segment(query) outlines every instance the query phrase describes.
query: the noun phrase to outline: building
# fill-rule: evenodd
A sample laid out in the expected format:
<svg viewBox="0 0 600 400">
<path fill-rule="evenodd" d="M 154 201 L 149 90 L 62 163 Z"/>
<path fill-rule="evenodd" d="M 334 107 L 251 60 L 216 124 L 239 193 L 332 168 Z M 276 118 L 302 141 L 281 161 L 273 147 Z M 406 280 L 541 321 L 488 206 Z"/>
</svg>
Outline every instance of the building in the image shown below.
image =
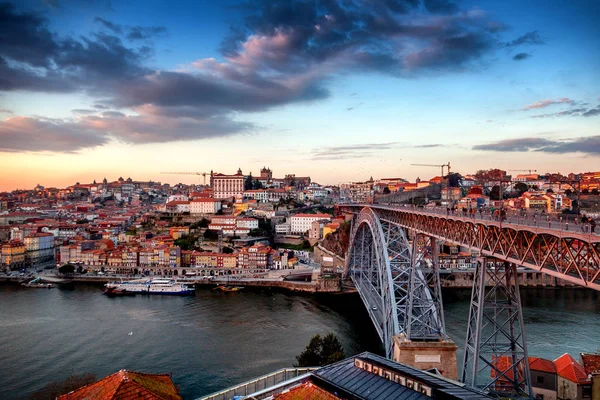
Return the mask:
<svg viewBox="0 0 600 400">
<path fill-rule="evenodd" d="M 258 229 L 259 225 L 258 220 L 254 218 L 249 218 L 240 217 L 236 218 L 236 227 L 239 228 L 245 228 L 250 230 L 257 229 Z"/>
<path fill-rule="evenodd" d="M 240 199 L 243 197 L 244 189 L 244 176 L 240 168 L 235 175 L 227 175 L 219 173 L 213 173 L 212 170 L 210 180 L 213 193 L 215 199 L 229 199 L 233 198 Z"/>
<path fill-rule="evenodd" d="M 58 397 L 58 400 L 73 400 L 104 399 L 108 400 L 127 399 L 168 400 L 182 400 L 177 386 L 172 382 L 170 374 L 148 374 L 125 370 L 121 370 L 96 382 L 85 386 Z"/>
<path fill-rule="evenodd" d="M 48 261 L 54 259 L 54 236 L 50 233 L 45 233 L 34 233 L 24 237 L 24 242 L 27 260 L 34 265 L 44 261 Z"/>
<path fill-rule="evenodd" d="M 322 219 L 328 222 L 331 220 L 331 215 L 327 214 L 296 214 L 290 217 L 290 234 L 304 234 L 311 229 L 312 222 L 317 221 Z"/>
<path fill-rule="evenodd" d="M 189 211 L 191 215 L 213 215 L 218 212 L 221 208 L 221 202 L 216 200 L 212 198 L 196 198 L 190 201 L 189 206 Z"/>
<path fill-rule="evenodd" d="M 347 399 L 382 400 L 392 399 L 397 400 L 421 400 L 432 399 L 459 400 L 468 399 L 473 400 L 492 399 L 485 393 L 468 387 L 456 381 L 441 377 L 432 372 L 427 372 L 392 361 L 368 352 L 364 352 L 335 363 L 315 369 L 309 368 L 300 370 L 289 379 L 282 382 L 275 380 L 276 384 L 268 383 L 267 378 L 254 380 L 246 387 L 236 386 L 240 393 L 248 393 L 244 398 L 253 399 L 293 400 L 298 399 L 330 400 Z M 235 388 L 221 390 L 219 394 L 223 393 L 223 398 L 234 398 Z M 251 393 L 258 387 L 262 388 L 258 392 Z M 199 400 L 206 400 L 213 397 L 209 396 Z"/>
<path fill-rule="evenodd" d="M 260 269 L 264 270 L 272 268 L 274 250 L 270 247 L 263 244 L 256 244 L 250 247 L 241 249 L 237 256 L 238 258 L 238 268 L 251 269 Z"/>
<path fill-rule="evenodd" d="M 11 240 L 10 242 L 6 243 L 1 246 L 1 262 L 3 268 L 15 269 L 19 269 L 25 267 L 25 247 L 24 243 L 18 240 Z"/>
<path fill-rule="evenodd" d="M 190 260 L 190 266 L 200 268 L 217 268 L 232 269 L 237 267 L 237 255 L 235 254 L 216 253 L 208 252 L 192 252 Z"/>
<path fill-rule="evenodd" d="M 340 201 L 343 203 L 367 203 L 371 202 L 373 194 L 373 189 L 374 183 L 372 177 L 369 181 L 361 182 L 355 182 L 342 184 L 340 187 Z"/>
<path fill-rule="evenodd" d="M 554 360 L 555 365 L 558 377 L 557 384 L 557 398 L 566 400 L 587 399 L 591 399 L 591 380 L 587 375 L 583 366 L 567 353 L 566 353 Z"/>
<path fill-rule="evenodd" d="M 533 393 L 536 398 L 547 400 L 557 400 L 558 378 L 556 367 L 553 361 L 535 357 L 529 357 L 529 366 Z"/>
</svg>

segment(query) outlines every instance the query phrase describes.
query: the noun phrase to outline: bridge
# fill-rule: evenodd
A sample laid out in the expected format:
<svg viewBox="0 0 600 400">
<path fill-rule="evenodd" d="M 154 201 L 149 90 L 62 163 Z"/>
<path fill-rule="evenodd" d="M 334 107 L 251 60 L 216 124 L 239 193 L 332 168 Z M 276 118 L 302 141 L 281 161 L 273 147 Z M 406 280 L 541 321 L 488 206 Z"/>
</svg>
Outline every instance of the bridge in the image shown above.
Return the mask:
<svg viewBox="0 0 600 400">
<path fill-rule="evenodd" d="M 452 353 L 453 344 L 446 334 L 439 280 L 437 253 L 442 243 L 447 242 L 469 248 L 477 257 L 477 261 L 460 379 L 468 385 L 488 390 L 503 397 L 532 397 L 526 344 L 516 270 L 517 266 L 529 268 L 600 292 L 600 235 L 593 233 L 588 225 L 582 225 L 573 220 L 552 219 L 545 215 L 498 214 L 478 212 L 455 213 L 445 208 L 416 207 L 386 204 L 340 204 L 337 209 L 352 219 L 350 243 L 346 259 L 346 273 L 354 282 L 385 349 L 387 357 L 421 368 L 438 368 L 450 376 L 454 375 L 451 366 L 456 360 Z"/>
</svg>

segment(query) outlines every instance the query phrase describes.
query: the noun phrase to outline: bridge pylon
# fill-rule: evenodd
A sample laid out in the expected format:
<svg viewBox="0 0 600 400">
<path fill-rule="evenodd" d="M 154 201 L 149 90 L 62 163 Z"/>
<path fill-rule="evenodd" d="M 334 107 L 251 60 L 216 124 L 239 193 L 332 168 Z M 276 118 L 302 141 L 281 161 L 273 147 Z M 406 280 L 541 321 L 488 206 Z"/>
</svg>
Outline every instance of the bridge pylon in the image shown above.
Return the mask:
<svg viewBox="0 0 600 400">
<path fill-rule="evenodd" d="M 466 340 L 462 366 L 461 381 L 470 386 L 485 390 L 504 398 L 532 398 L 532 393 L 528 357 L 516 266 L 509 263 L 502 263 L 493 258 L 478 258 L 471 298 Z"/>
</svg>

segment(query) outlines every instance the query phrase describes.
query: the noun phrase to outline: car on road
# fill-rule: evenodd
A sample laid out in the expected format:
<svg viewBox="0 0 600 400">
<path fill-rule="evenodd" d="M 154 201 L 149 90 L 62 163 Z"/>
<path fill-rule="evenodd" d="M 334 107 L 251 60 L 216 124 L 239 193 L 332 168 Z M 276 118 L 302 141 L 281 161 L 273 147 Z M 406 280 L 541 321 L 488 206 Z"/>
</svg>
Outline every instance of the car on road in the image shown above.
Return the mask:
<svg viewBox="0 0 600 400">
<path fill-rule="evenodd" d="M 379 309 L 375 306 L 373 306 L 370 308 L 374 311 L 377 311 Z"/>
</svg>

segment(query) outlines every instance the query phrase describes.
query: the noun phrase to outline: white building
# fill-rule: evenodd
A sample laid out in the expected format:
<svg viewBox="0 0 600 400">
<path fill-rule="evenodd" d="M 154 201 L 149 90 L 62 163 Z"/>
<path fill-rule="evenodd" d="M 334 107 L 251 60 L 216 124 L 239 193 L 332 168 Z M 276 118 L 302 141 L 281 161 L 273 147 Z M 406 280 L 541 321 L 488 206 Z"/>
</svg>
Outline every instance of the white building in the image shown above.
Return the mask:
<svg viewBox="0 0 600 400">
<path fill-rule="evenodd" d="M 244 191 L 244 176 L 239 168 L 237 172 L 235 175 L 228 175 L 217 173 L 211 173 L 211 186 L 213 190 L 213 195 L 215 199 L 229 199 L 233 197 L 240 199 L 243 197 Z"/>
<path fill-rule="evenodd" d="M 258 229 L 259 225 L 258 220 L 254 218 L 237 218 L 236 222 L 236 226 L 239 228 L 246 228 L 251 230 L 254 229 Z"/>
<path fill-rule="evenodd" d="M 215 214 L 221 207 L 221 202 L 216 200 L 213 198 L 198 198 L 190 201 L 189 208 L 190 214 L 194 215 L 207 214 Z"/>
<path fill-rule="evenodd" d="M 188 196 L 181 194 L 172 194 L 174 195 L 170 195 L 167 199 L 167 203 L 173 201 L 186 201 L 188 200 Z"/>
<path fill-rule="evenodd" d="M 290 233 L 295 234 L 303 234 L 310 230 L 312 222 L 323 219 L 330 221 L 332 216 L 328 214 L 296 214 L 291 217 L 290 229 Z"/>
<path fill-rule="evenodd" d="M 279 224 L 278 223 L 275 227 L 275 230 L 276 234 L 281 235 L 289 235 L 291 231 L 291 228 L 290 221 L 286 221 L 286 222 Z"/>
</svg>

